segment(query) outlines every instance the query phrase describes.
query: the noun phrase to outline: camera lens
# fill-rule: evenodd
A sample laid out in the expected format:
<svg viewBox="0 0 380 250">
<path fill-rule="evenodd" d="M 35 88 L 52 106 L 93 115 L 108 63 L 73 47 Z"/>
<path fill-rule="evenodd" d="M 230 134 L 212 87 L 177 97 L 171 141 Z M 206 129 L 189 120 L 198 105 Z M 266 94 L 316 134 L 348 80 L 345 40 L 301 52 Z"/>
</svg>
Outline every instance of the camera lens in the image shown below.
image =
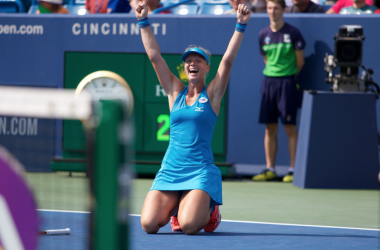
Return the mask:
<svg viewBox="0 0 380 250">
<path fill-rule="evenodd" d="M 355 46 L 351 44 L 346 44 L 342 46 L 342 50 L 341 51 L 342 59 L 348 61 L 352 61 L 350 60 L 356 59 L 357 55 L 357 51 L 358 52 Z"/>
<path fill-rule="evenodd" d="M 346 63 L 352 64 L 356 64 L 360 63 L 361 57 L 361 42 L 359 41 L 354 41 L 340 40 L 342 41 L 337 41 L 336 46 L 336 57 L 339 63 L 343 63 L 348 64 Z"/>
</svg>

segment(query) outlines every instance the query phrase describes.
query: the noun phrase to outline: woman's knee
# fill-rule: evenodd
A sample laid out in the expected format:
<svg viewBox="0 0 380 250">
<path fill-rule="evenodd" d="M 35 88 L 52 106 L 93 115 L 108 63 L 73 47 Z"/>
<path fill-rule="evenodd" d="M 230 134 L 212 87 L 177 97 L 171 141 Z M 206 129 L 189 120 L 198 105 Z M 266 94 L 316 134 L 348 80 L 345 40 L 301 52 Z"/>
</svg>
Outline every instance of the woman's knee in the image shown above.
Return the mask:
<svg viewBox="0 0 380 250">
<path fill-rule="evenodd" d="M 149 234 L 153 234 L 157 233 L 160 227 L 159 227 L 158 223 L 157 223 L 154 221 L 147 220 L 143 218 L 141 218 L 141 225 L 144 231 Z"/>
<path fill-rule="evenodd" d="M 179 206 L 178 221 L 180 225 L 183 232 L 189 235 L 192 235 L 197 233 L 205 227 L 209 220 L 209 213 L 210 197 L 208 193 L 202 190 L 192 190 L 182 195 L 180 204 Z"/>
<path fill-rule="evenodd" d="M 203 229 L 203 225 L 200 225 L 194 222 L 180 222 L 180 225 L 183 232 L 188 235 L 194 235 L 196 234 Z"/>
<path fill-rule="evenodd" d="M 144 231 L 149 234 L 153 234 L 157 233 L 160 228 L 160 226 L 158 224 L 151 221 L 151 222 L 141 220 L 141 226 Z"/>
<path fill-rule="evenodd" d="M 141 220 L 141 225 L 144 231 L 149 234 L 154 234 L 158 232 L 160 228 L 164 226 L 168 223 L 170 219 L 170 215 L 169 214 L 165 216 L 153 216 L 149 215 L 147 216 L 143 214 L 142 213 Z"/>
<path fill-rule="evenodd" d="M 149 192 L 145 200 L 141 214 L 141 225 L 144 231 L 148 233 L 148 234 L 152 234 L 157 233 L 161 226 L 165 226 L 168 222 L 170 218 L 170 212 L 177 203 L 178 205 L 179 194 L 172 192 L 165 192 L 153 190 Z"/>
</svg>

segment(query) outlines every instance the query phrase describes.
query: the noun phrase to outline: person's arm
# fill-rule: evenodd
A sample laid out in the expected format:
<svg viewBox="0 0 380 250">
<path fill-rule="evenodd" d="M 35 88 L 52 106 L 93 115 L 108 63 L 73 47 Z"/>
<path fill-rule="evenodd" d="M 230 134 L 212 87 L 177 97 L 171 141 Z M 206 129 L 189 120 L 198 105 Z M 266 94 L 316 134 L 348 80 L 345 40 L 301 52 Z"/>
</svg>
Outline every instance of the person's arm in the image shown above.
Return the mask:
<svg viewBox="0 0 380 250">
<path fill-rule="evenodd" d="M 161 57 L 160 49 L 154 35 L 153 34 L 150 26 L 148 26 L 140 29 L 142 40 L 147 54 L 154 68 L 157 75 L 159 81 L 161 85 L 167 94 L 169 99 L 169 103 L 170 111 L 172 107 L 176 98 L 180 92 L 184 87 L 184 85 L 178 78 L 173 75 L 162 56 Z M 145 1 L 139 3 L 136 8 L 135 11 L 136 16 L 139 20 L 147 18 L 148 14 L 148 7 Z"/>
<path fill-rule="evenodd" d="M 331 8 L 327 11 L 326 10 L 326 14 L 338 14 L 333 10 L 335 9 Z"/>
<path fill-rule="evenodd" d="M 325 13 L 328 14 L 338 14 L 343 7 L 345 7 L 343 1 L 339 0 Z"/>
<path fill-rule="evenodd" d="M 302 50 L 297 50 L 295 51 L 296 57 L 296 64 L 297 70 L 296 77 L 299 74 L 303 67 L 305 63 L 304 58 L 304 51 Z"/>
<path fill-rule="evenodd" d="M 90 0 L 86 0 L 85 5 L 85 9 L 89 11 L 87 12 L 90 13 L 90 4 L 91 6 Z"/>
<path fill-rule="evenodd" d="M 62 6 L 60 6 L 57 12 L 59 14 L 70 14 L 70 11 L 69 10 Z"/>
<path fill-rule="evenodd" d="M 265 64 L 267 64 L 267 55 L 264 55 L 263 58 Z"/>
<path fill-rule="evenodd" d="M 216 114 L 218 115 L 220 108 L 220 102 L 226 90 L 233 62 L 236 56 L 242 41 L 244 33 L 239 31 L 235 30 L 233 35 L 230 41 L 226 51 L 220 63 L 217 73 L 215 77 L 211 82 L 208 87 L 208 93 L 210 98 L 210 102 Z M 243 4 L 239 4 L 237 11 L 237 22 L 241 24 L 246 24 L 250 18 L 251 13 L 249 9 Z"/>
<path fill-rule="evenodd" d="M 298 29 L 297 29 L 296 33 L 295 31 L 292 38 L 293 42 L 293 47 L 295 51 L 296 63 L 297 71 L 295 75 L 298 75 L 300 72 L 305 63 L 304 58 L 304 50 L 306 46 L 306 43 L 302 35 Z"/>
</svg>

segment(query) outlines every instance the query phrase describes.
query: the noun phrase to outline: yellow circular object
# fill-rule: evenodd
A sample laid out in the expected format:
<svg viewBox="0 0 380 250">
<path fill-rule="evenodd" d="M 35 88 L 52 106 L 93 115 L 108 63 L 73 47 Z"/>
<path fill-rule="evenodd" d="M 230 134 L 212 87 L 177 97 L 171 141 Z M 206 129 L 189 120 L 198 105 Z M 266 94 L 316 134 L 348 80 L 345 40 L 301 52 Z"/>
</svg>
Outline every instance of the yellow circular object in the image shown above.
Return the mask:
<svg viewBox="0 0 380 250">
<path fill-rule="evenodd" d="M 127 102 L 128 107 L 129 115 L 133 112 L 134 100 L 132 91 L 128 83 L 119 75 L 113 72 L 109 71 L 97 71 L 88 75 L 81 81 L 76 89 L 75 94 L 77 95 L 84 91 L 90 93 L 94 100 L 102 100 L 119 99 Z"/>
</svg>

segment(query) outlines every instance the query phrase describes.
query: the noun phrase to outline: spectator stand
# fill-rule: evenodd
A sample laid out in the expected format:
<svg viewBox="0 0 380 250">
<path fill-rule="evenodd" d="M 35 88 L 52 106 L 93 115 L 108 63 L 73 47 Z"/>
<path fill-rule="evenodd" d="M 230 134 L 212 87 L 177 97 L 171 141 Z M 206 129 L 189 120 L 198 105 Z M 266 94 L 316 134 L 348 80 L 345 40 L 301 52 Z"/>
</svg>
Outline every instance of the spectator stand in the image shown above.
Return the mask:
<svg viewBox="0 0 380 250">
<path fill-rule="evenodd" d="M 195 2 L 194 4 L 194 0 L 190 0 L 178 1 L 175 0 L 171 1 L 166 1 L 161 3 L 165 6 L 154 10 L 153 13 L 153 14 L 157 14 L 164 11 L 169 10 L 174 14 L 186 15 L 189 14 L 196 14 L 197 9 L 198 11 L 198 6 Z M 166 7 L 165 5 L 166 3 Z"/>
<path fill-rule="evenodd" d="M 193 1 L 187 1 L 172 0 L 167 3 L 166 7 L 171 7 L 170 10 L 173 14 L 184 15 L 195 15 L 198 13 L 199 7 L 200 6 L 197 1 L 191 0 Z M 181 5 L 176 5 L 179 4 Z"/>
<path fill-rule="evenodd" d="M 70 14 L 77 15 L 83 15 L 87 14 L 87 9 L 86 11 L 85 5 L 86 1 L 84 0 L 70 0 L 69 4 L 64 6 L 66 8 L 70 11 Z"/>
<path fill-rule="evenodd" d="M 0 13 L 23 13 L 24 11 L 24 3 L 19 0 L 0 0 Z"/>
<path fill-rule="evenodd" d="M 221 15 L 227 10 L 232 9 L 228 1 L 229 0 L 205 0 L 207 1 L 199 0 L 188 0 L 182 1 L 174 0 L 170 1 L 161 1 L 164 7 L 154 10 L 153 13 L 156 14 L 166 10 L 170 9 L 173 14 L 186 15 L 204 14 L 205 15 Z"/>
<path fill-rule="evenodd" d="M 153 11 L 154 14 L 157 14 L 161 12 L 169 9 L 173 14 L 184 15 L 195 15 L 199 14 L 204 15 L 221 15 L 227 10 L 232 9 L 228 1 L 229 0 L 186 0 L 182 1 L 178 0 L 160 0 L 164 7 L 159 8 Z M 77 15 L 84 15 L 88 13 L 85 7 L 85 0 L 64 0 L 63 3 L 64 7 L 70 11 L 70 14 Z M 38 0 L 31 0 L 31 5 L 28 12 L 30 14 L 34 14 L 38 11 L 39 4 Z M 2 2 L 18 2 L 23 8 L 22 3 L 18 0 L 0 0 L 0 7 Z M 14 6 L 13 9 L 8 11 L 8 13 L 15 13 L 16 8 Z M 5 12 L 7 11 L 1 11 L 0 8 L 0 12 Z M 24 12 L 22 7 L 22 11 L 18 12 Z"/>
<path fill-rule="evenodd" d="M 85 0 L 63 0 L 63 6 L 69 10 L 70 12 L 70 14 L 77 15 L 84 15 L 88 12 L 87 11 L 85 7 Z M 31 14 L 36 14 L 37 11 L 39 7 L 39 1 L 35 0 L 32 0 L 32 3 L 30 8 L 29 9 L 28 13 Z"/>
<path fill-rule="evenodd" d="M 210 15 L 223 15 L 224 12 L 231 9 L 232 8 L 228 0 L 209 0 L 204 2 L 199 11 L 199 14 Z"/>
</svg>

